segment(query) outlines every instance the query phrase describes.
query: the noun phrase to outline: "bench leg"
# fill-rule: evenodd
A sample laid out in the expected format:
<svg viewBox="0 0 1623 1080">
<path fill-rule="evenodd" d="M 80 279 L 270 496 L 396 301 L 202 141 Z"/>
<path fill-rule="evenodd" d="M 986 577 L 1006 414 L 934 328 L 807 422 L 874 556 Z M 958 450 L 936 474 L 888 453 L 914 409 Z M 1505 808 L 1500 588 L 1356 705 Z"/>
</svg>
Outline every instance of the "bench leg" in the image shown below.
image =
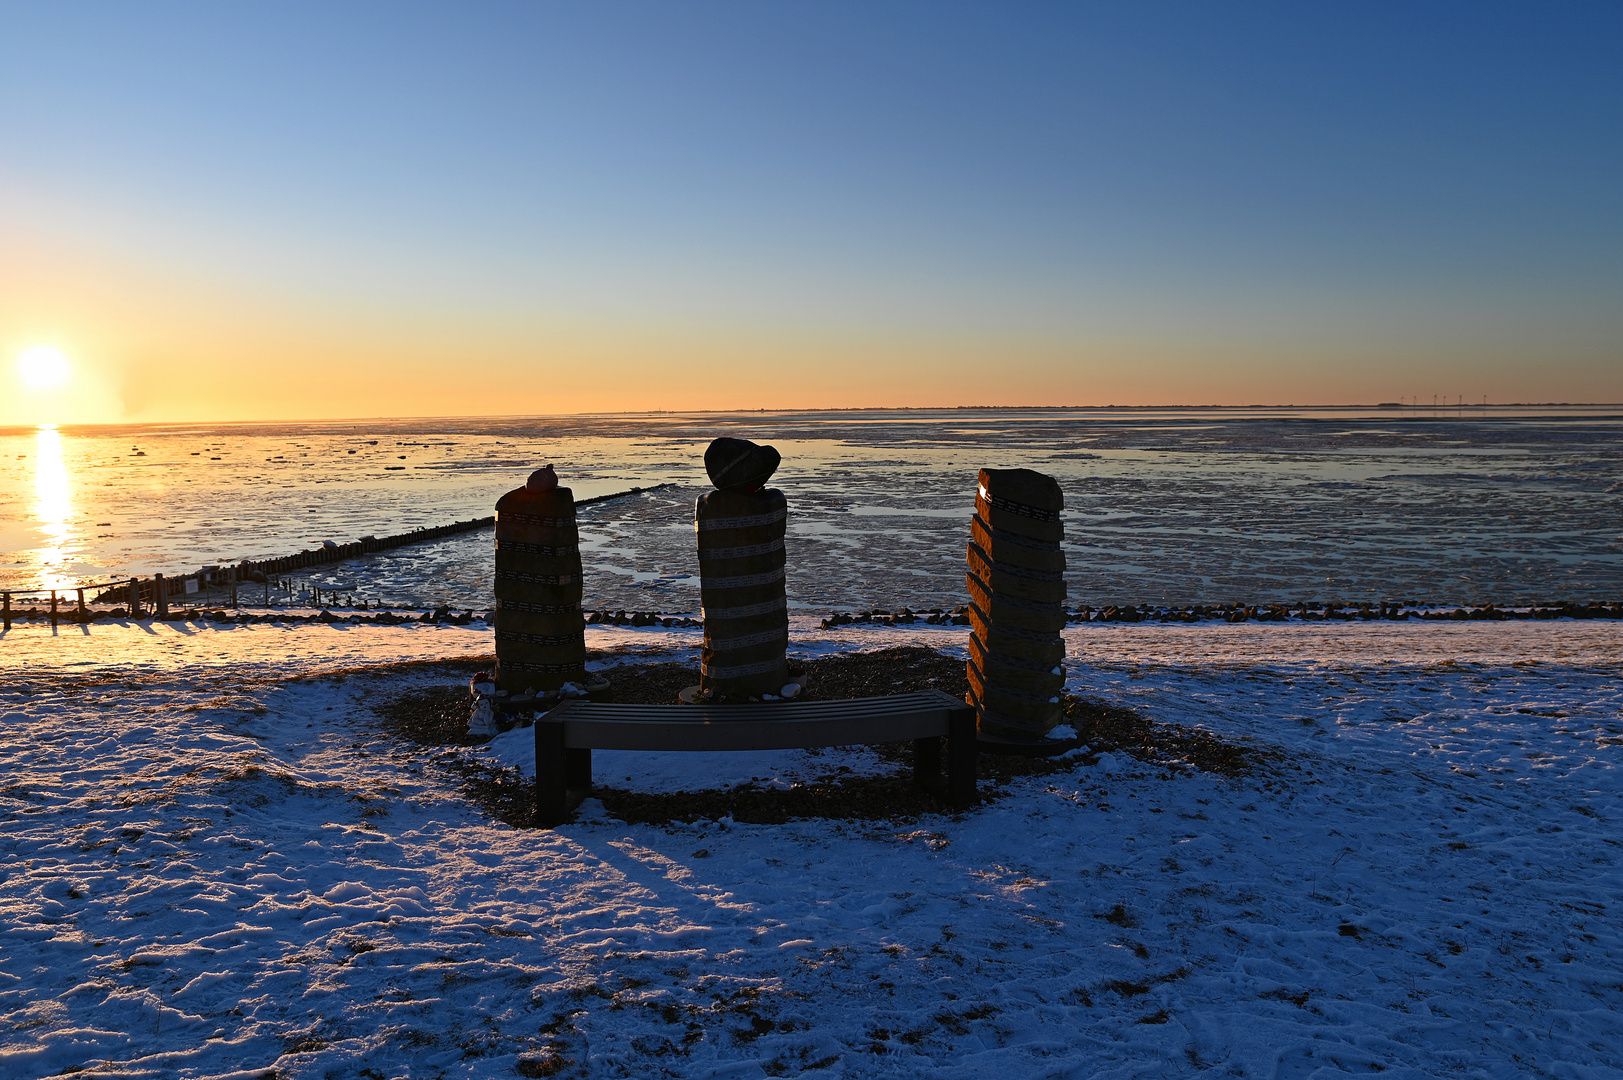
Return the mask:
<svg viewBox="0 0 1623 1080">
<path fill-rule="evenodd" d="M 566 787 L 588 792 L 592 786 L 592 752 L 590 748 L 565 749 Z"/>
<path fill-rule="evenodd" d="M 564 723 L 560 720 L 550 721 L 543 717 L 534 723 L 536 758 L 535 802 L 534 814 L 536 825 L 556 825 L 568 822 L 571 818 L 568 789 L 569 759 L 564 743 Z"/>
<path fill-rule="evenodd" d="M 914 739 L 914 758 L 913 781 L 917 785 L 931 790 L 939 784 L 941 765 L 941 738 L 936 736 Z"/>
<path fill-rule="evenodd" d="M 951 714 L 949 720 L 947 775 L 947 801 L 956 806 L 970 806 L 978 800 L 976 781 L 978 747 L 977 742 L 977 713 L 973 708 L 967 707 Z"/>
</svg>

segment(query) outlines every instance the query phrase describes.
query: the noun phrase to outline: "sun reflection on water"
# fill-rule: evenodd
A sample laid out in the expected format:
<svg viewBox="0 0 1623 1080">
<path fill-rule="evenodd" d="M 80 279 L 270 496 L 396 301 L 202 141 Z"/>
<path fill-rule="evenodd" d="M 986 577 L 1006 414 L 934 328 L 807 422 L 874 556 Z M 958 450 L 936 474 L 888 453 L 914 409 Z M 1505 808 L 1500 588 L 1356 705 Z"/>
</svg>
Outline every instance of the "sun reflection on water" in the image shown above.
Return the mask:
<svg viewBox="0 0 1623 1080">
<path fill-rule="evenodd" d="M 72 511 L 70 477 L 63 457 L 61 435 L 54 425 L 41 425 L 36 433 L 34 517 L 41 534 L 42 542 L 37 552 L 42 577 L 41 586 L 47 588 L 64 588 L 72 584 L 71 579 L 62 573 L 71 536 L 70 519 Z"/>
</svg>

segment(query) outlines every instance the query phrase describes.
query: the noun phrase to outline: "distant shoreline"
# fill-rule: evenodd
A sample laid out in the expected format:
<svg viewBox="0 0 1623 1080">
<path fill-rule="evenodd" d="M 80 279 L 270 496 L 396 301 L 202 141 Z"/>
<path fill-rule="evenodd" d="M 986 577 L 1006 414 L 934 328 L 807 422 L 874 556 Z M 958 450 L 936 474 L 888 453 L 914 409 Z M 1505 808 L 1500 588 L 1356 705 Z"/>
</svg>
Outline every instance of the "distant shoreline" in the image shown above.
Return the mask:
<svg viewBox="0 0 1623 1080">
<path fill-rule="evenodd" d="M 1337 418 L 1378 417 L 1446 420 L 1523 417 L 1533 419 L 1578 415 L 1603 418 L 1614 414 L 1623 418 L 1623 402 L 1595 402 L 1441 403 L 1434 405 L 1385 402 L 1372 404 L 1122 405 L 971 405 L 942 406 L 860 406 L 844 408 L 784 408 L 552 413 L 499 413 L 451 416 L 332 417 L 237 420 L 135 420 L 113 423 L 52 425 L 65 433 L 94 434 L 99 432 L 255 428 L 269 429 L 461 424 L 487 422 L 518 423 L 554 420 L 715 418 L 775 416 L 779 417 L 908 414 L 1014 413 L 1025 414 L 1105 414 L 1204 413 L 1228 415 L 1259 413 L 1280 417 L 1335 414 Z M 35 424 L 0 425 L 0 436 L 27 434 L 42 426 Z"/>
</svg>

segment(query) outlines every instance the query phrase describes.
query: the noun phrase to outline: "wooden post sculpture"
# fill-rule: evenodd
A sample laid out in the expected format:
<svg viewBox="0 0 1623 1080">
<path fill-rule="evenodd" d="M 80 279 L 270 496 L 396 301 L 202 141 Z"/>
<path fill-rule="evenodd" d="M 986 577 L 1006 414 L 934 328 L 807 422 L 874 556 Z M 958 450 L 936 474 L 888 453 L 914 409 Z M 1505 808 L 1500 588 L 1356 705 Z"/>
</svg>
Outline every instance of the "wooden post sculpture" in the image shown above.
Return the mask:
<svg viewBox="0 0 1623 1080">
<path fill-rule="evenodd" d="M 789 680 L 786 658 L 788 636 L 784 542 L 787 514 L 786 498 L 780 491 L 763 487 L 782 459 L 773 447 L 722 437 L 712 442 L 704 455 L 707 472 L 717 489 L 696 500 L 695 525 L 700 566 L 704 632 L 700 684 L 703 694 L 717 700 L 746 700 L 780 693 Z"/>
<path fill-rule="evenodd" d="M 976 706 L 982 736 L 1008 740 L 1042 739 L 1060 720 L 1065 648 L 1060 632 L 1066 624 L 1062 512 L 1063 494 L 1053 478 L 1027 469 L 981 470 L 968 552 L 971 632 L 969 665 L 970 702 Z"/>
<path fill-rule="evenodd" d="M 560 486 L 551 464 L 531 474 L 525 486 L 506 493 L 496 504 L 495 610 L 496 688 L 511 694 L 558 690 L 565 682 L 585 683 L 584 619 L 581 611 L 582 573 L 572 489 Z"/>
</svg>

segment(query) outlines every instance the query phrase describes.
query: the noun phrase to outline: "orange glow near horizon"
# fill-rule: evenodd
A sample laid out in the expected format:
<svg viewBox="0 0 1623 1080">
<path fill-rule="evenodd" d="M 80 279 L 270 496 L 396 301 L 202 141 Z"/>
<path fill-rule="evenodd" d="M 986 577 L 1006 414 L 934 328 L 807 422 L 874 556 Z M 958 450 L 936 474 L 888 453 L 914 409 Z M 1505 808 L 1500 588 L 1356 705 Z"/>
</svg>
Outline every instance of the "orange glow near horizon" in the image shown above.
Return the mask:
<svg viewBox="0 0 1623 1080">
<path fill-rule="evenodd" d="M 1284 321 L 1268 329 L 1203 326 L 1196 315 L 1152 325 L 1091 314 L 1068 325 L 959 325 L 914 314 L 893 324 L 822 324 L 783 315 L 729 321 L 718 313 L 687 317 L 470 307 L 450 302 L 337 304 L 286 292 L 255 293 L 227 276 L 212 281 L 183 274 L 146 274 L 117 260 L 43 252 L 28 261 L 0 247 L 0 345 L 16 362 L 0 375 L 0 425 L 196 422 L 288 422 L 389 417 L 553 415 L 580 413 L 983 406 L 1334 405 L 1439 397 L 1510 402 L 1623 400 L 1623 372 L 1604 344 L 1575 348 L 1534 368 L 1526 362 L 1537 327 L 1462 340 L 1406 340 L 1401 326 L 1316 340 L 1315 327 Z"/>
<path fill-rule="evenodd" d="M 1168 297 L 1165 318 L 1122 300 L 1116 313 L 1101 298 L 1067 316 L 1025 321 L 914 310 L 891 317 L 732 311 L 576 310 L 504 300 L 476 306 L 465 298 L 386 294 L 343 302 L 289 288 L 259 288 L 230 271 L 211 276 L 170 267 L 159 273 L 133 259 L 5 228 L 0 220 L 0 352 L 13 361 L 42 347 L 61 353 L 72 378 L 49 390 L 30 387 L 10 362 L 0 382 L 0 425 L 139 423 L 289 422 L 390 417 L 551 415 L 589 413 L 981 406 L 1333 405 L 1433 398 L 1522 402 L 1623 400 L 1623 373 L 1606 341 L 1570 342 L 1559 357 L 1542 344 L 1555 339 L 1547 324 L 1489 325 L 1451 337 L 1420 324 L 1367 320 L 1355 328 L 1268 308 L 1251 323 L 1221 320 L 1189 298 Z"/>
</svg>

